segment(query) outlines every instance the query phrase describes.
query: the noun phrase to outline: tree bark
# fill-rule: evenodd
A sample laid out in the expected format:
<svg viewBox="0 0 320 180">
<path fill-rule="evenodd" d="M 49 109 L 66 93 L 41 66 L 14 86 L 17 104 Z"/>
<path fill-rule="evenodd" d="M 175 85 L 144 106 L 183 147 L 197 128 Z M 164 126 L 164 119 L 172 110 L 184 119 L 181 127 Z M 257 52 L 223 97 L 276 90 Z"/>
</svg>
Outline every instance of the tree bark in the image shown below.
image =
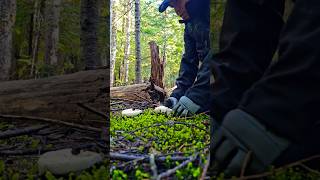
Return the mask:
<svg viewBox="0 0 320 180">
<path fill-rule="evenodd" d="M 42 6 L 41 4 L 42 0 L 35 0 L 34 3 L 34 11 L 33 16 L 34 14 L 33 21 L 33 32 L 32 49 L 31 67 L 30 76 L 33 77 L 36 72 L 35 67 L 35 65 L 38 59 L 38 54 L 40 37 L 41 21 L 41 10 Z"/>
<path fill-rule="evenodd" d="M 160 87 L 157 86 L 152 83 L 145 83 L 143 84 L 137 84 L 125 86 L 116 87 L 112 87 L 110 90 L 111 95 L 110 93 L 111 100 L 118 100 L 122 99 L 125 101 L 147 101 L 155 103 L 163 101 L 166 95 L 166 94 L 165 90 Z"/>
<path fill-rule="evenodd" d="M 124 54 L 124 58 L 123 62 L 124 70 L 124 80 L 125 84 L 127 84 L 129 80 L 129 64 L 130 46 L 130 15 L 131 17 L 130 10 L 130 5 L 129 1 L 126 5 L 125 12 L 127 13 L 125 17 L 125 37 Z"/>
<path fill-rule="evenodd" d="M 45 3 L 45 17 L 46 26 L 45 37 L 45 60 L 46 64 L 55 65 L 59 64 L 58 63 L 58 58 L 57 51 L 58 53 L 59 33 L 59 20 L 60 16 L 61 0 L 46 0 Z"/>
<path fill-rule="evenodd" d="M 100 64 L 100 58 L 98 48 L 98 39 L 99 17 L 99 10 L 100 0 L 81 0 L 81 15 L 80 19 L 81 29 L 81 35 L 80 33 L 81 39 L 81 58 L 82 60 L 85 64 L 85 69 L 95 69 L 98 64 Z"/>
<path fill-rule="evenodd" d="M 6 80 L 10 79 L 10 73 L 12 62 L 13 57 L 12 44 L 12 35 L 13 27 L 15 23 L 16 11 L 16 0 L 1 0 L 0 3 L 0 81 Z"/>
<path fill-rule="evenodd" d="M 116 40 L 117 32 L 116 16 L 115 1 L 116 0 L 112 0 L 110 1 L 111 5 L 111 40 L 110 57 L 110 85 L 113 86 L 114 82 L 114 74 L 116 58 L 117 48 L 117 38 Z"/>
<path fill-rule="evenodd" d="M 29 80 L 9 81 L 0 83 L 0 114 L 6 114 L 24 116 L 33 116 L 45 118 L 59 119 L 65 121 L 96 120 L 101 120 L 100 117 L 78 106 L 77 103 L 82 103 L 90 106 L 102 112 L 107 113 L 107 106 L 106 101 L 108 96 L 107 73 L 105 69 L 101 70 L 85 71 L 67 75 L 55 76 L 48 78 L 33 80 Z"/>
<path fill-rule="evenodd" d="M 141 49 L 140 34 L 141 30 L 140 23 L 140 0 L 135 0 L 135 33 L 136 57 L 135 74 L 135 81 L 137 84 L 142 82 L 141 71 Z"/>
<path fill-rule="evenodd" d="M 164 74 L 164 61 L 162 60 L 160 60 L 159 53 L 159 48 L 155 42 L 153 41 L 149 42 L 149 43 L 151 54 L 151 74 L 150 81 L 154 83 L 156 85 L 162 88 L 164 88 L 163 80 Z"/>
</svg>

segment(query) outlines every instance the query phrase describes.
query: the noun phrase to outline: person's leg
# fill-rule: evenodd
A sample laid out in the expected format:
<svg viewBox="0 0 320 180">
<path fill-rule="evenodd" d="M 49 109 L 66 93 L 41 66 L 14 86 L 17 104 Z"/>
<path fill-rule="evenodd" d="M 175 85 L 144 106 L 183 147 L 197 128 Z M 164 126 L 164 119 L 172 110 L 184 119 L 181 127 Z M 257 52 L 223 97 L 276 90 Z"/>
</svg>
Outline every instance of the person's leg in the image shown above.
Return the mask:
<svg viewBox="0 0 320 180">
<path fill-rule="evenodd" d="M 184 95 L 188 88 L 190 88 L 193 84 L 195 80 L 198 70 L 199 61 L 196 50 L 196 45 L 195 41 L 192 36 L 192 25 L 191 23 L 187 23 L 185 27 L 184 39 L 185 47 L 185 51 L 182 58 L 180 66 L 179 75 L 177 79 L 176 80 L 176 84 L 177 88 L 172 92 L 171 97 L 175 97 L 179 101 L 180 97 Z"/>
<path fill-rule="evenodd" d="M 203 22 L 203 20 L 199 20 L 196 22 L 194 22 L 194 31 L 193 36 L 196 42 L 196 47 L 198 58 L 201 62 L 201 65 L 198 71 L 197 75 L 196 80 L 193 85 L 193 86 L 188 89 L 185 95 L 195 103 L 201 106 L 201 108 L 199 112 L 203 112 L 209 110 L 210 84 L 210 77 L 211 73 L 210 66 L 210 61 L 212 60 L 211 56 L 212 52 L 209 53 L 211 54 L 207 57 L 208 54 L 210 49 L 210 24 L 206 22 Z"/>
<path fill-rule="evenodd" d="M 283 154 L 287 156 L 282 161 L 290 161 L 301 158 L 307 154 L 319 153 L 320 141 L 318 140 L 320 127 L 320 116 L 319 112 L 320 104 L 320 45 L 320 0 L 297 0 L 292 13 L 284 29 L 280 42 L 279 61 L 269 68 L 267 72 L 260 81 L 255 84 L 245 95 L 239 107 L 256 118 L 269 129 L 293 142 L 293 147 Z"/>
<path fill-rule="evenodd" d="M 279 34 L 282 28 L 283 24 L 282 16 L 284 7 L 284 0 L 228 0 L 226 6 L 224 21 L 220 41 L 220 50 L 213 58 L 212 63 L 213 73 L 215 81 L 212 85 L 212 102 L 211 112 L 214 118 L 220 121 L 228 111 L 237 107 L 244 92 L 255 82 L 261 78 L 267 68 L 270 64 L 278 43 Z"/>
</svg>

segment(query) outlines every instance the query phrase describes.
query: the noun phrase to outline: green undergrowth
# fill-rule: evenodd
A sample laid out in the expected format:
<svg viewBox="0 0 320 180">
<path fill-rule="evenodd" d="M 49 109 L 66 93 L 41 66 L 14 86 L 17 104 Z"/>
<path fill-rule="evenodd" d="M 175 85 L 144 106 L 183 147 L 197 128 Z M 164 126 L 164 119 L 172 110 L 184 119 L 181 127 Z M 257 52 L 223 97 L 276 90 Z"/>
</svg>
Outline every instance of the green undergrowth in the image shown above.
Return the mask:
<svg viewBox="0 0 320 180">
<path fill-rule="evenodd" d="M 206 164 L 208 151 L 203 151 L 208 149 L 210 139 L 209 128 L 209 117 L 206 115 L 199 115 L 189 118 L 176 118 L 161 114 L 156 114 L 151 110 L 147 110 L 142 114 L 135 117 L 125 117 L 115 114 L 111 114 L 111 125 L 110 129 L 111 139 L 111 151 L 115 153 L 119 151 L 126 154 L 134 154 L 150 156 L 151 153 L 157 156 L 166 155 L 167 159 L 165 163 L 160 164 L 156 163 L 158 170 L 158 174 L 179 165 L 179 162 L 171 161 L 169 158 L 177 154 L 189 157 L 196 153 L 200 153 L 200 158 L 181 169 L 176 171 L 169 179 L 198 179 L 201 175 L 205 162 Z M 126 168 L 120 165 L 124 162 L 114 161 L 110 166 L 114 168 L 111 172 L 111 179 L 115 180 L 122 179 L 154 179 L 153 174 L 150 167 L 150 163 L 142 162 L 130 164 L 126 164 Z M 316 180 L 320 179 L 319 174 L 308 171 L 298 166 L 280 171 L 264 177 L 262 179 L 273 180 Z M 219 177 L 212 178 L 221 180 L 225 178 L 220 173 Z"/>
<path fill-rule="evenodd" d="M 173 175 L 175 179 L 196 179 L 200 177 L 201 173 L 200 163 L 202 166 L 206 161 L 206 156 L 203 152 L 208 148 L 210 138 L 209 131 L 209 117 L 206 115 L 198 115 L 191 118 L 177 118 L 161 114 L 156 114 L 151 110 L 147 110 L 142 114 L 135 117 L 124 117 L 120 115 L 111 115 L 111 150 L 119 150 L 126 151 L 130 154 L 147 155 L 153 154 L 156 156 L 165 156 L 167 159 L 165 163 L 161 164 L 157 164 L 158 168 L 158 174 L 179 165 L 179 162 L 171 161 L 170 158 L 176 155 L 189 157 L 200 151 L 200 158 L 193 163 L 189 163 L 183 168 L 177 171 Z M 111 172 L 112 179 L 152 179 L 152 173 L 147 163 L 136 163 L 130 172 L 125 170 L 116 168 Z M 112 164 L 115 167 L 119 165 L 117 161 Z"/>
<path fill-rule="evenodd" d="M 81 172 L 72 173 L 68 175 L 64 176 L 56 176 L 48 172 L 41 176 L 39 175 L 37 166 L 38 156 L 9 156 L 11 157 L 2 156 L 0 152 L 0 180 L 48 180 L 102 180 L 109 179 L 106 177 L 110 177 L 109 164 L 108 162 L 104 162 L 98 165 L 97 166 Z M 24 149 L 18 146 L 22 146 L 28 149 L 37 149 L 42 146 L 40 140 L 31 136 L 27 135 L 20 135 L 22 136 L 13 137 L 5 139 L 0 139 L 0 149 L 4 147 L 12 147 L 11 149 L 18 147 L 21 149 Z M 15 128 L 15 125 L 7 122 L 0 122 L 0 132 Z M 49 148 L 54 145 L 50 144 L 47 144 L 45 148 Z"/>
</svg>

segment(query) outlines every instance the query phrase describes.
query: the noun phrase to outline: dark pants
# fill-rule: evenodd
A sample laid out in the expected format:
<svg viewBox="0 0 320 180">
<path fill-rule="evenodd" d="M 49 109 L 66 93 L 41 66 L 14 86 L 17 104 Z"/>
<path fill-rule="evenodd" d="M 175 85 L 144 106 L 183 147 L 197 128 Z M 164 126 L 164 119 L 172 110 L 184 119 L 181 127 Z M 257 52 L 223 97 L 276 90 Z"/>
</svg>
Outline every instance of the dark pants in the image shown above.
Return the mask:
<svg viewBox="0 0 320 180">
<path fill-rule="evenodd" d="M 320 66 L 320 0 L 297 0 L 293 11 L 285 25 L 281 18 L 285 3 L 281 0 L 228 0 L 222 34 L 221 51 L 214 58 L 213 70 L 216 80 L 212 85 L 213 89 L 212 115 L 220 120 L 230 110 L 238 107 L 254 116 L 269 129 L 291 141 L 292 145 L 284 155 L 279 162 L 291 161 L 319 152 L 320 141 L 318 141 L 320 126 L 320 117 L 318 112 L 320 108 Z M 273 55 L 279 44 L 279 60 L 270 66 Z"/>
<path fill-rule="evenodd" d="M 205 88 L 200 85 L 197 89 L 205 90 L 209 94 L 210 92 L 208 87 L 210 86 L 210 70 L 209 65 L 203 61 L 207 54 L 210 48 L 210 40 L 209 36 L 210 32 L 210 28 L 209 23 L 194 19 L 185 24 L 184 40 L 185 44 L 185 52 L 183 55 L 180 66 L 179 76 L 176 80 L 177 87 L 170 96 L 179 99 L 183 96 L 187 94 L 186 93 L 193 85 L 198 83 L 205 84 L 207 88 Z M 197 98 L 187 96 L 196 103 L 200 105 L 202 104 L 202 100 Z M 202 65 L 199 71 L 199 62 L 202 61 Z M 201 80 L 201 82 L 195 82 L 196 79 Z M 196 76 L 199 74 L 199 77 Z"/>
</svg>

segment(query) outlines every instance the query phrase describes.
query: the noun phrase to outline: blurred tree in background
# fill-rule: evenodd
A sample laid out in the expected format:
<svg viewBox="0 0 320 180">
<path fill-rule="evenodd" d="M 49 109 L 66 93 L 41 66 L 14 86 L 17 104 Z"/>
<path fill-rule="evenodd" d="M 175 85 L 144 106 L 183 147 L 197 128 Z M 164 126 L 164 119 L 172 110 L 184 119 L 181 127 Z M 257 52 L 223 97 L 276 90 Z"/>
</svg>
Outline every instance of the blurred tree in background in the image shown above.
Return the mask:
<svg viewBox="0 0 320 180">
<path fill-rule="evenodd" d="M 76 72 L 85 69 L 87 59 L 81 52 L 81 41 L 85 40 L 80 38 L 82 29 L 80 21 L 86 19 L 81 12 L 81 0 L 17 0 L 16 21 L 13 30 L 13 49 L 14 55 L 13 62 L 11 79 L 20 79 L 39 78 Z M 107 6 L 107 1 L 101 0 L 96 0 L 91 3 L 97 3 L 98 8 L 95 17 L 92 17 L 96 23 L 97 39 L 95 39 L 96 43 L 92 44 L 96 46 L 97 56 L 93 58 L 99 66 L 106 65 L 109 51 L 107 50 L 108 30 L 107 19 L 109 10 Z"/>
<path fill-rule="evenodd" d="M 175 80 L 178 74 L 181 58 L 184 51 L 184 43 L 183 39 L 184 25 L 178 22 L 180 18 L 177 16 L 172 8 L 168 8 L 167 12 L 161 13 L 158 12 L 159 4 L 163 1 L 159 0 L 140 0 L 141 32 L 140 31 L 141 49 L 141 72 L 143 82 L 148 81 L 150 76 L 151 62 L 149 43 L 151 41 L 155 41 L 159 47 L 160 51 L 160 58 L 165 59 L 165 76 L 164 81 L 166 87 L 170 88 L 175 85 Z M 111 64 L 111 77 L 113 77 L 113 86 L 132 84 L 135 82 L 135 75 L 136 71 L 135 67 L 136 61 L 136 55 L 135 48 L 136 44 L 135 37 L 135 24 L 134 20 L 135 12 L 135 0 L 112 0 L 112 6 L 111 11 L 113 15 L 111 20 L 112 34 L 111 32 L 111 57 L 110 61 L 114 63 L 114 70 Z M 215 7 L 212 10 L 212 37 L 213 47 L 216 51 L 218 47 L 218 37 L 222 23 L 224 10 L 225 0 L 214 0 L 211 7 Z M 113 37 L 117 41 L 112 41 Z M 113 54 L 115 58 L 111 58 Z"/>
</svg>

